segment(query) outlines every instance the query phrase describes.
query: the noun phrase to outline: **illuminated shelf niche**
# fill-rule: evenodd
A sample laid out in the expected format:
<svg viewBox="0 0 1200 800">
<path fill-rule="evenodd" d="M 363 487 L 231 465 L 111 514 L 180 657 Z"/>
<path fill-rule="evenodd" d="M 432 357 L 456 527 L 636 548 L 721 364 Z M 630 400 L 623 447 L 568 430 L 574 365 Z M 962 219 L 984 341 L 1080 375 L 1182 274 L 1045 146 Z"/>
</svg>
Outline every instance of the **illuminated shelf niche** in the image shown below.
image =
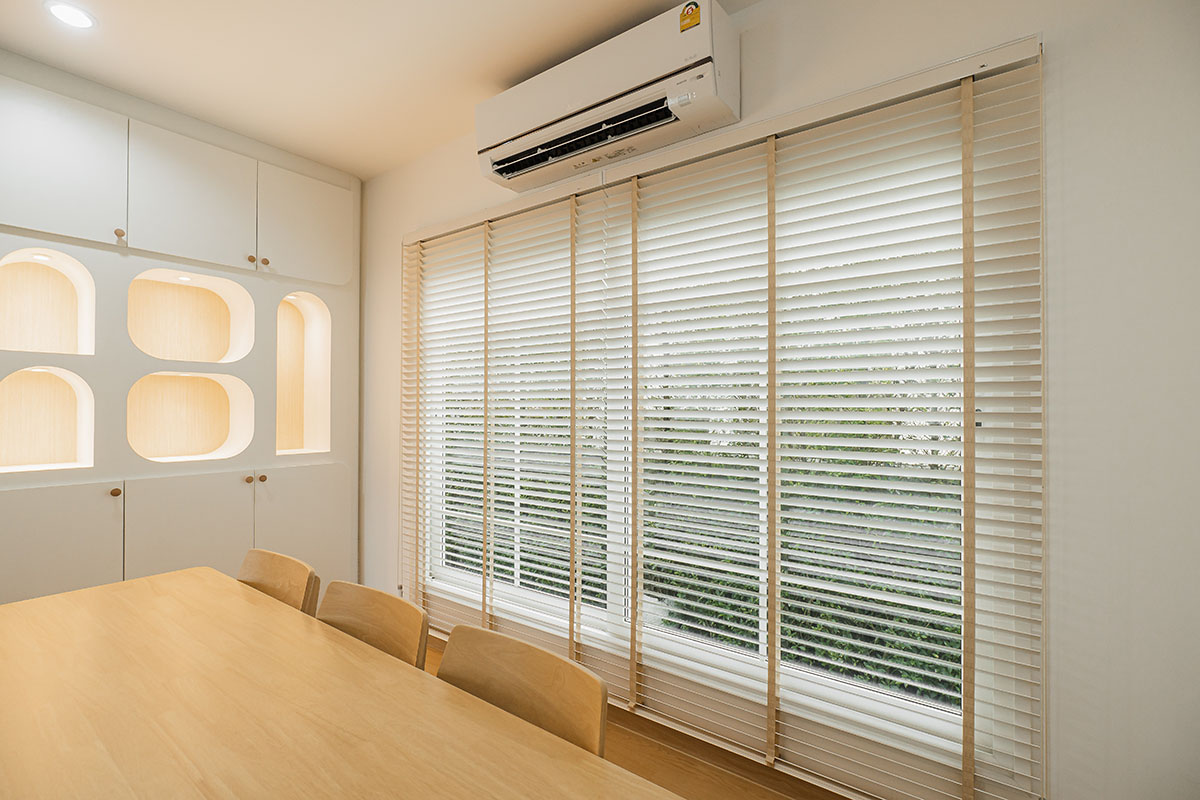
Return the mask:
<svg viewBox="0 0 1200 800">
<path fill-rule="evenodd" d="M 144 376 L 130 388 L 127 400 L 127 435 L 130 446 L 140 457 L 158 462 L 225 459 L 236 455 L 247 447 L 253 435 L 253 393 L 243 381 L 233 376 L 172 372 L 159 372 Z"/>
<path fill-rule="evenodd" d="M 94 397 L 88 384 L 75 373 L 55 367 L 30 367 L 11 373 L 0 381 L 0 473 L 57 469 L 93 467 L 94 415 Z"/>
<path fill-rule="evenodd" d="M 53 249 L 36 247 L 16 250 L 0 258 L 0 350 L 90 355 L 95 353 L 95 283 L 89 271 L 76 259 Z"/>
<path fill-rule="evenodd" d="M 156 268 L 141 273 L 131 282 L 128 295 L 128 330 L 131 339 L 140 350 L 159 359 L 197 362 L 228 363 L 242 359 L 252 348 L 254 339 L 254 305 L 249 293 L 240 285 L 228 279 L 164 268 Z"/>
<path fill-rule="evenodd" d="M 330 450 L 331 390 L 331 316 L 326 304 L 312 293 L 296 292 L 286 296 L 280 303 L 277 313 L 277 391 L 276 399 L 277 454 L 326 452 Z"/>
</svg>

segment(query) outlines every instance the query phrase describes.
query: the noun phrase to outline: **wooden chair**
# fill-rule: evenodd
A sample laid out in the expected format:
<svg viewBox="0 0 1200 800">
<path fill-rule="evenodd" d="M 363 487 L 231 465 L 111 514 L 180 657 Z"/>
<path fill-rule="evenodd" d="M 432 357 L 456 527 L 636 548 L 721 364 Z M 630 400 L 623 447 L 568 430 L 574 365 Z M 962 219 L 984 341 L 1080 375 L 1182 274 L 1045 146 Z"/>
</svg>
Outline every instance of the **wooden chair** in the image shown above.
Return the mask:
<svg viewBox="0 0 1200 800">
<path fill-rule="evenodd" d="M 581 665 L 543 649 L 506 635 L 472 626 L 458 625 L 451 632 L 438 672 L 439 678 L 593 753 L 603 757 L 607 704 L 607 687 L 603 681 Z"/>
<path fill-rule="evenodd" d="M 247 554 L 238 573 L 238 580 L 245 584 L 310 615 L 315 613 L 319 592 L 320 580 L 311 566 L 295 558 L 270 551 L 259 549 L 250 549 Z"/>
<path fill-rule="evenodd" d="M 424 669 L 428 631 L 428 616 L 423 609 L 404 599 L 366 586 L 336 580 L 329 583 L 317 615 L 318 619 L 420 669 Z"/>
</svg>

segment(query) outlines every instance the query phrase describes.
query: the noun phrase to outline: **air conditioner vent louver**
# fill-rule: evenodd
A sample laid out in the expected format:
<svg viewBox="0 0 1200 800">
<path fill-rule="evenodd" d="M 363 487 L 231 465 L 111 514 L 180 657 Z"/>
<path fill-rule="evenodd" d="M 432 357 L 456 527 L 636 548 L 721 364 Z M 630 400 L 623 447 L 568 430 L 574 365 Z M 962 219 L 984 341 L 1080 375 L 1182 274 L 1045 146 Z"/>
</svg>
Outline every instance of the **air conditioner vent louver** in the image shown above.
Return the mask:
<svg viewBox="0 0 1200 800">
<path fill-rule="evenodd" d="M 509 178 L 595 148 L 674 121 L 678 118 L 669 107 L 665 97 L 621 113 L 502 159 L 493 164 L 493 171 L 500 176 Z"/>
</svg>

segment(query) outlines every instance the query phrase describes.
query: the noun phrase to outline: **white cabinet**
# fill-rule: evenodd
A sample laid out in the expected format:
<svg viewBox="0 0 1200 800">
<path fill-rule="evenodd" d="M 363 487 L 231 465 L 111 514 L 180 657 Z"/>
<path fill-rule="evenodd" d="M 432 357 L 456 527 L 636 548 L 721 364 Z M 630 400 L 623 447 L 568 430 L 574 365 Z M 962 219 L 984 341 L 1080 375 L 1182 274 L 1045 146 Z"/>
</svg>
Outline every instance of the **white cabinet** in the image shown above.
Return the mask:
<svg viewBox="0 0 1200 800">
<path fill-rule="evenodd" d="M 348 467 L 342 464 L 323 464 L 261 470 L 256 481 L 255 514 L 255 547 L 284 553 L 305 561 L 315 569 L 324 588 L 332 580 L 357 581 L 358 567 L 357 504 Z"/>
<path fill-rule="evenodd" d="M 122 485 L 120 481 L 77 485 L 0 491 L 0 604 L 118 581 L 122 578 L 122 547 L 124 498 L 121 494 Z"/>
<path fill-rule="evenodd" d="M 0 223 L 24 228 L 109 243 L 121 243 L 116 231 L 126 230 L 128 119 L 122 115 L 0 76 Z"/>
<path fill-rule="evenodd" d="M 270 273 L 340 285 L 349 281 L 353 275 L 356 232 L 354 221 L 354 198 L 350 190 L 260 161 L 258 175 L 258 253 L 260 269 Z"/>
<path fill-rule="evenodd" d="M 256 243 L 257 160 L 134 120 L 129 121 L 129 190 L 128 243 L 131 247 L 242 268 L 255 270 Z"/>
<path fill-rule="evenodd" d="M 253 476 L 249 471 L 130 480 L 125 482 L 125 578 L 129 579 L 197 566 L 210 566 L 234 577 L 254 540 L 254 498 Z"/>
</svg>

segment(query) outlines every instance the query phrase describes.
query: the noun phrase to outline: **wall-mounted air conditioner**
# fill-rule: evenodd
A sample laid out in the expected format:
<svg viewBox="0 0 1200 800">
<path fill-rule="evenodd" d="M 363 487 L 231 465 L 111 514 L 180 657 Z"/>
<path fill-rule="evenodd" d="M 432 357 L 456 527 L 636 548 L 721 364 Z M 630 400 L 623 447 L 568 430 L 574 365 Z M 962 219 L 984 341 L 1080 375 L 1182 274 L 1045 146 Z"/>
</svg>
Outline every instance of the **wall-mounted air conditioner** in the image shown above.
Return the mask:
<svg viewBox="0 0 1200 800">
<path fill-rule="evenodd" d="M 476 127 L 480 164 L 485 175 L 500 184 L 519 191 L 576 175 L 732 123 L 740 117 L 739 36 L 723 9 L 714 0 L 691 0 L 518 85 L 476 106 Z"/>
</svg>

